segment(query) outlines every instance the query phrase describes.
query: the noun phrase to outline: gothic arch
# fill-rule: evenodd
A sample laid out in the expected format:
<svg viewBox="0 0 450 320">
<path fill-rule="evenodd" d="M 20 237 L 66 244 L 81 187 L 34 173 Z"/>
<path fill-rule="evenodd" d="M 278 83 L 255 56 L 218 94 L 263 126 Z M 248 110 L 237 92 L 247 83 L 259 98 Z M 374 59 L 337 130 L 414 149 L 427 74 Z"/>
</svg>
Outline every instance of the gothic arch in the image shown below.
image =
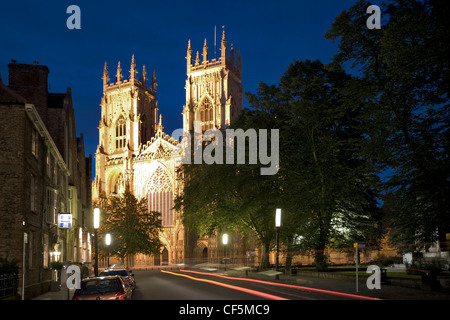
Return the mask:
<svg viewBox="0 0 450 320">
<path fill-rule="evenodd" d="M 163 249 L 161 253 L 161 261 L 162 265 L 168 265 L 169 261 L 169 252 L 166 247 L 163 247 Z"/>
<path fill-rule="evenodd" d="M 115 132 L 114 138 L 115 142 L 115 148 L 117 149 L 121 149 L 125 147 L 126 145 L 127 139 L 127 135 L 126 122 L 125 117 L 122 116 L 124 115 L 120 115 L 116 121 L 115 124 Z"/>
<path fill-rule="evenodd" d="M 109 189 L 109 193 L 112 194 L 117 195 L 123 193 L 125 189 L 125 182 L 124 177 L 121 171 L 118 170 L 114 170 L 109 176 L 108 182 L 109 181 L 108 185 Z"/>
<path fill-rule="evenodd" d="M 174 220 L 173 199 L 174 190 L 173 179 L 169 172 L 165 169 L 163 165 L 158 165 L 151 173 L 147 181 L 145 194 L 147 195 L 148 207 L 149 211 L 155 211 L 161 213 L 162 227 L 170 227 L 174 226 Z"/>
<path fill-rule="evenodd" d="M 196 117 L 197 121 L 201 121 L 202 123 L 202 129 L 203 131 L 214 128 L 215 120 L 213 99 L 208 95 L 204 95 L 200 101 L 197 108 Z"/>
<path fill-rule="evenodd" d="M 140 134 L 141 144 L 145 144 L 149 139 L 148 140 L 149 136 L 147 134 L 147 118 L 145 114 L 144 113 L 141 117 L 140 122 Z"/>
</svg>

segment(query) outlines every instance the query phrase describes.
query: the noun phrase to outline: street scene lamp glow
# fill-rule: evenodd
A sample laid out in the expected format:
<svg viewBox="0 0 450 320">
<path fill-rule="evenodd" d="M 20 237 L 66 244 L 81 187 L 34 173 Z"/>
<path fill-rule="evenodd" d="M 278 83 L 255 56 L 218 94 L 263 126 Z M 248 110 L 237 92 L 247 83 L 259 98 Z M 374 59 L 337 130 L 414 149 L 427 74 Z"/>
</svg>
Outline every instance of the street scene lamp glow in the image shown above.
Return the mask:
<svg viewBox="0 0 450 320">
<path fill-rule="evenodd" d="M 224 245 L 226 245 L 228 242 L 228 236 L 225 232 L 225 234 L 223 234 L 223 236 L 222 240 Z"/>
<path fill-rule="evenodd" d="M 279 208 L 276 209 L 275 221 L 275 225 L 277 228 L 281 226 L 281 209 Z"/>
<path fill-rule="evenodd" d="M 105 237 L 105 243 L 108 247 L 111 243 L 111 236 L 108 232 Z"/>
<path fill-rule="evenodd" d="M 100 209 L 98 208 L 94 208 L 94 228 L 97 229 L 99 228 L 100 220 Z"/>
</svg>

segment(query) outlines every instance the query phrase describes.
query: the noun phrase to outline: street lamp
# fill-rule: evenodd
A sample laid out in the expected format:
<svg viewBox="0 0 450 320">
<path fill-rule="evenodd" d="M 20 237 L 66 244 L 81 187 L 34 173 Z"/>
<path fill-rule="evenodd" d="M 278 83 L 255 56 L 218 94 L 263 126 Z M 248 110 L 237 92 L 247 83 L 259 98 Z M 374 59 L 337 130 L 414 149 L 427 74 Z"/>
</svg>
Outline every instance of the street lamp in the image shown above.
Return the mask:
<svg viewBox="0 0 450 320">
<path fill-rule="evenodd" d="M 226 272 L 226 262 L 227 258 L 226 257 L 226 246 L 228 242 L 228 235 L 225 233 L 224 232 L 222 239 L 222 241 L 224 245 L 225 256 L 224 259 L 224 269 Z"/>
<path fill-rule="evenodd" d="M 94 273 L 97 278 L 98 274 L 98 231 L 97 233 L 100 223 L 100 209 L 98 208 L 94 208 L 94 226 L 93 224 L 94 229 L 95 243 L 94 241 L 95 247 L 95 256 Z"/>
<path fill-rule="evenodd" d="M 278 271 L 279 267 L 279 229 L 281 225 L 281 210 L 282 209 L 278 208 L 276 210 L 275 220 L 276 234 L 276 271 Z"/>
<path fill-rule="evenodd" d="M 107 247 L 107 267 L 109 267 L 109 246 L 111 243 L 111 236 L 108 232 L 105 237 L 105 243 Z"/>
</svg>

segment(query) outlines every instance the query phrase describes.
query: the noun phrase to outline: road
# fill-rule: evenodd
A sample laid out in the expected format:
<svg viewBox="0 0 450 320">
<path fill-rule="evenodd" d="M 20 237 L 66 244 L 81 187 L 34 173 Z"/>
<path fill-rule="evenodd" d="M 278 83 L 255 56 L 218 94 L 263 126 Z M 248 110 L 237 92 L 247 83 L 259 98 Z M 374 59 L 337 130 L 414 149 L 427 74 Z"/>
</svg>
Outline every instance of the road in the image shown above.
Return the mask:
<svg viewBox="0 0 450 320">
<path fill-rule="evenodd" d="M 311 290 L 297 286 L 288 285 L 272 284 L 267 281 L 247 281 L 241 278 L 227 277 L 193 271 L 171 270 L 164 270 L 160 271 L 134 271 L 137 287 L 133 295 L 133 300 L 257 300 L 261 299 L 278 300 L 325 300 L 348 299 L 355 300 L 357 296 L 342 294 L 320 290 Z"/>
</svg>

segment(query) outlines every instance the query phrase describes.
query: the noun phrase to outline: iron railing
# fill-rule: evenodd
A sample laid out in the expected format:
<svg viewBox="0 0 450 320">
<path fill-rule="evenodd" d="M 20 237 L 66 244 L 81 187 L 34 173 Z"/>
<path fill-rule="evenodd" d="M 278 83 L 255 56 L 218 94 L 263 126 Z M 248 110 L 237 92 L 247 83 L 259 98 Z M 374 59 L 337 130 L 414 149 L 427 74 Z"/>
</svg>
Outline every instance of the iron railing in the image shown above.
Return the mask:
<svg viewBox="0 0 450 320">
<path fill-rule="evenodd" d="M 11 296 L 15 296 L 17 294 L 18 280 L 18 275 L 15 273 L 3 273 L 5 274 L 0 274 L 0 299 L 3 299 Z"/>
</svg>

